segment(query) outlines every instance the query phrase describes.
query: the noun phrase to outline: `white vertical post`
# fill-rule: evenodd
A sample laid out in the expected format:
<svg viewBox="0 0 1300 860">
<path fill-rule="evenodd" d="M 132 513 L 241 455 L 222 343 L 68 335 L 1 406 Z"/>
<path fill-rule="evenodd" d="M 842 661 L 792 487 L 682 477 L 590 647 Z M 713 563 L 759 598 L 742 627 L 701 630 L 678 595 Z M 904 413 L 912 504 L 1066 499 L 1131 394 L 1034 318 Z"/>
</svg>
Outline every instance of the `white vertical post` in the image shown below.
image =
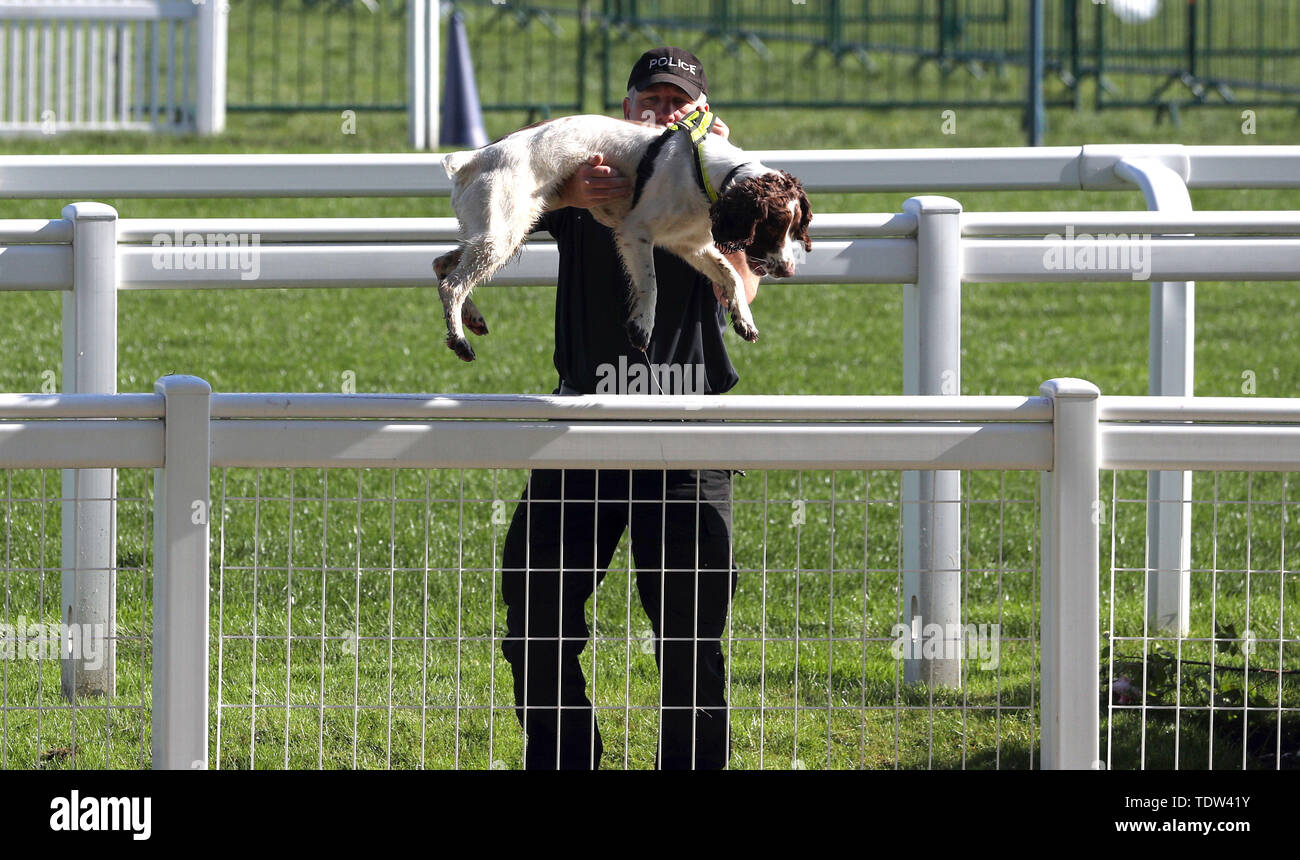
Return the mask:
<svg viewBox="0 0 1300 860">
<path fill-rule="evenodd" d="M 427 63 L 427 83 L 425 91 L 425 110 L 429 151 L 438 150 L 440 135 L 440 90 L 442 65 L 440 55 L 440 40 L 441 4 L 440 0 L 426 0 L 429 6 L 425 19 L 425 35 Z"/>
<path fill-rule="evenodd" d="M 421 150 L 428 148 L 426 105 L 426 89 L 428 82 L 425 31 L 425 18 L 427 6 L 424 0 L 408 0 L 408 20 L 407 24 L 408 46 L 408 125 L 409 143 L 412 149 Z"/>
<path fill-rule="evenodd" d="M 1188 471 L 1153 471 L 1148 473 L 1147 510 L 1148 625 L 1152 629 L 1187 634 L 1190 621 L 1190 552 L 1192 472 Z M 1195 282 L 1158 282 L 1150 284 L 1149 343 L 1149 394 L 1156 396 L 1193 396 L 1194 386 L 1194 324 Z M 1141 187 L 1149 209 L 1175 213 L 1192 213 L 1190 196 L 1183 177 L 1162 162 L 1146 159 L 1124 159 L 1116 164 L 1115 173 Z"/>
<path fill-rule="evenodd" d="M 956 687 L 961 684 L 961 663 L 964 638 L 961 634 L 961 548 L 960 471 L 904 472 L 902 480 L 904 529 L 904 621 L 912 630 L 912 646 L 904 663 L 905 682 Z M 934 195 L 907 199 L 903 211 L 917 216 L 918 284 L 904 287 L 904 394 L 953 395 L 960 393 L 961 303 L 961 205 L 955 200 Z M 940 635 L 944 644 L 941 657 L 926 657 L 922 645 Z"/>
<path fill-rule="evenodd" d="M 166 376 L 156 382 L 155 391 L 165 397 L 165 443 L 164 466 L 154 472 L 153 686 L 152 755 L 154 769 L 205 769 L 207 765 L 209 593 L 210 385 L 192 376 Z"/>
<path fill-rule="evenodd" d="M 1042 769 L 1091 769 L 1099 766 L 1099 718 L 1097 699 L 1100 680 L 1099 657 L 1099 527 L 1101 516 L 1098 493 L 1099 439 L 1097 387 L 1083 380 L 1065 378 L 1046 381 L 1039 390 L 1053 401 L 1053 469 L 1042 476 L 1041 697 Z"/>
<path fill-rule="evenodd" d="M 195 22 L 197 28 L 196 85 L 196 129 L 199 135 L 210 135 L 222 133 L 225 127 L 227 75 L 227 28 L 229 8 L 228 0 L 201 0 L 197 7 Z"/>
<path fill-rule="evenodd" d="M 410 147 L 419 150 L 437 150 L 439 137 L 440 49 L 439 37 L 440 19 L 440 3 L 436 0 L 409 0 L 408 39 L 408 121 Z"/>
<path fill-rule="evenodd" d="M 103 636 L 102 662 L 94 669 L 88 660 L 79 660 L 65 654 L 61 662 L 61 689 L 64 697 L 115 695 L 115 602 L 116 580 L 115 529 L 115 471 L 111 469 L 81 469 L 62 471 L 62 518 L 61 613 L 66 629 L 83 631 L 83 635 Z M 73 291 L 63 294 L 63 390 L 67 393 L 116 394 L 117 352 L 117 212 L 101 203 L 73 203 L 62 209 L 62 217 L 72 223 Z"/>
</svg>

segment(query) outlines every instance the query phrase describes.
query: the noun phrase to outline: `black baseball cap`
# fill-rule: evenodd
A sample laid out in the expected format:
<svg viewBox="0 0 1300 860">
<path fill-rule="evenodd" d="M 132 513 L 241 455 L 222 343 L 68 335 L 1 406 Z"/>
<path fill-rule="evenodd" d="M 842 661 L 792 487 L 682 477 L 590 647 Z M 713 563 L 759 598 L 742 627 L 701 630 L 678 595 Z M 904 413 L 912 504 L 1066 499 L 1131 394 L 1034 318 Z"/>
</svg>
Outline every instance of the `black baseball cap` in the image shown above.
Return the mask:
<svg viewBox="0 0 1300 860">
<path fill-rule="evenodd" d="M 642 90 L 655 83 L 671 83 L 683 89 L 692 100 L 696 100 L 707 91 L 707 81 L 701 61 L 691 53 L 680 48 L 665 46 L 646 51 L 636 62 L 629 77 L 627 89 Z"/>
</svg>

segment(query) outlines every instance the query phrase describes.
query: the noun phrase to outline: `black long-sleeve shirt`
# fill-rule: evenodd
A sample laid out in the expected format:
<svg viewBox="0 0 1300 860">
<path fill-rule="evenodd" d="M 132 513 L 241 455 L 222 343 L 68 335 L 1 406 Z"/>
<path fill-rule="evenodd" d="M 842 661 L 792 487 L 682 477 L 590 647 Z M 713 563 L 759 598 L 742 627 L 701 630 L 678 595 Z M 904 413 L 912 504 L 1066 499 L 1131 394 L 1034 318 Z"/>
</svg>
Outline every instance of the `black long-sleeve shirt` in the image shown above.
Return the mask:
<svg viewBox="0 0 1300 860">
<path fill-rule="evenodd" d="M 562 382 L 581 393 L 718 394 L 733 388 L 740 379 L 729 358 L 724 341 L 726 321 L 709 279 L 666 250 L 654 249 L 657 296 L 654 330 L 646 356 L 631 346 L 624 327 L 629 313 L 630 283 L 609 228 L 599 223 L 587 210 L 569 207 L 544 213 L 533 228 L 548 230 L 557 241 L 559 257 L 555 322 L 554 363 Z"/>
</svg>

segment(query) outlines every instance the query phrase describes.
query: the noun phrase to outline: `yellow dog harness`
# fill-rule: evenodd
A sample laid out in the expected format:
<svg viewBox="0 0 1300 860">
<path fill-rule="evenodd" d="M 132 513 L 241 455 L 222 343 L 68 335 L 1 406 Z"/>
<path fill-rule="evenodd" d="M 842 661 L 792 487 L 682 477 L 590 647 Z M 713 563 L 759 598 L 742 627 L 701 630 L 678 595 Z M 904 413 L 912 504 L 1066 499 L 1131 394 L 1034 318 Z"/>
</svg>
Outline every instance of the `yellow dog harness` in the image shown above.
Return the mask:
<svg viewBox="0 0 1300 860">
<path fill-rule="evenodd" d="M 700 152 L 702 141 L 715 124 L 715 117 L 711 111 L 696 109 L 681 119 L 668 125 L 662 135 L 649 146 L 638 164 L 637 175 L 632 207 L 636 207 L 646 182 L 653 173 L 658 154 L 665 144 L 676 134 L 686 134 L 689 140 L 694 157 L 695 176 L 697 183 L 711 203 L 718 201 L 719 193 L 713 189 L 703 168 Z M 738 165 L 727 176 L 728 181 L 740 166 Z M 723 188 L 728 184 L 724 179 Z"/>
</svg>

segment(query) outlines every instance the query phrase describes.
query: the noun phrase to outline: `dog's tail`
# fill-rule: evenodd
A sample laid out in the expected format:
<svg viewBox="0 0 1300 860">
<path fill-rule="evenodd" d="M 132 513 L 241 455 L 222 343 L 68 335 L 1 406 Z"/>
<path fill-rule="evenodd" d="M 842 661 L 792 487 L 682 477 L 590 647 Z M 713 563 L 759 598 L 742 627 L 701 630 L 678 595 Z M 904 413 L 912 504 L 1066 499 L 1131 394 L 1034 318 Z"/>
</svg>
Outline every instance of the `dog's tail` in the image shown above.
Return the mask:
<svg viewBox="0 0 1300 860">
<path fill-rule="evenodd" d="M 466 150 L 451 153 L 442 159 L 442 164 L 449 179 L 454 179 L 456 175 L 466 164 L 472 160 L 477 153 L 477 150 Z"/>
</svg>

